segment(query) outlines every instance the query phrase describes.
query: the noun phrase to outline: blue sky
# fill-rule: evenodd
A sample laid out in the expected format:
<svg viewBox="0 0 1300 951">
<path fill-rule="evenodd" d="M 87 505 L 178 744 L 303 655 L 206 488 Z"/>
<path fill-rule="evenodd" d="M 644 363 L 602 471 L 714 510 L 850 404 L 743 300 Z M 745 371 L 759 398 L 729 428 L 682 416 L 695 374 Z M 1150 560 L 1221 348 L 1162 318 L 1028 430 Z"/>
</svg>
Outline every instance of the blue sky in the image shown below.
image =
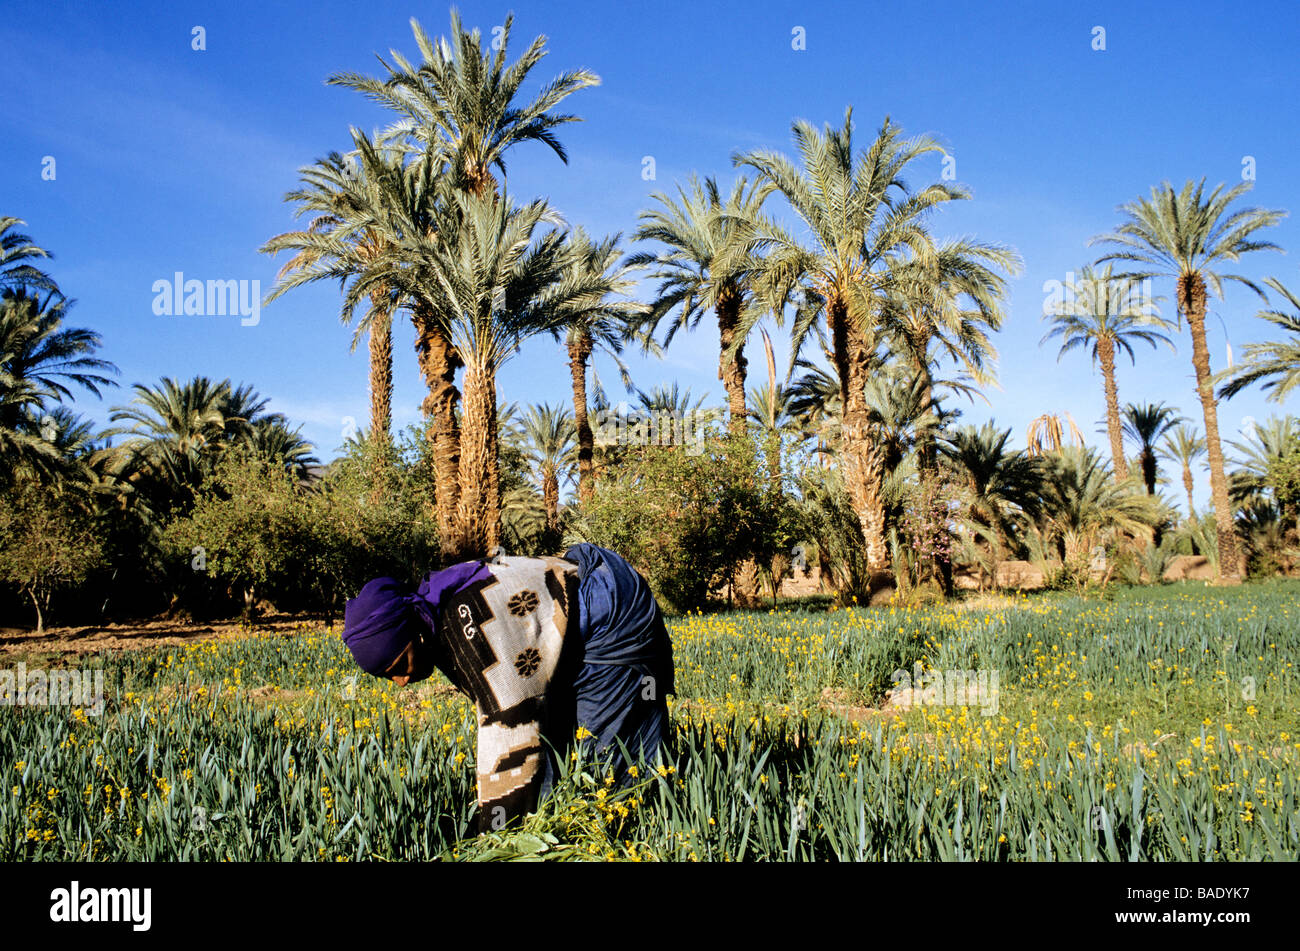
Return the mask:
<svg viewBox="0 0 1300 951">
<path fill-rule="evenodd" d="M 1292 3 L 1040 3 L 997 4 L 515 3 L 511 59 L 541 32 L 550 49 L 530 88 L 566 69 L 586 66 L 603 79 L 564 103 L 585 121 L 561 128 L 569 165 L 538 144 L 523 145 L 510 154 L 508 189 L 519 200 L 544 195 L 572 222 L 594 233 L 631 232 L 653 193 L 695 172 L 731 182 L 733 152 L 766 146 L 792 153 L 791 120 L 838 123 L 851 103 L 863 145 L 888 114 L 909 133 L 931 133 L 956 159 L 957 179 L 975 194 L 932 219 L 937 236 L 970 235 L 1015 246 L 1026 262 L 1023 275 L 1012 282 L 1007 323 L 997 337 L 1001 383 L 984 404 L 964 405 L 964 420 L 1013 426 L 1020 445 L 1028 421 L 1044 411 L 1070 411 L 1092 444 L 1103 445 L 1101 377 L 1080 354 L 1056 361 L 1054 347 L 1041 347 L 1043 286 L 1096 257 L 1086 240 L 1118 224 L 1117 207 L 1165 179 L 1236 183 L 1250 155 L 1257 175 L 1247 203 L 1300 212 L 1299 77 L 1292 64 L 1300 29 Z M 350 416 L 364 426 L 368 411 L 365 343 L 350 354 L 351 330 L 339 323 L 336 285 L 297 290 L 263 309 L 256 327 L 235 317 L 157 316 L 153 282 L 173 277 L 259 281 L 265 294 L 281 262 L 257 251 L 269 237 L 294 226 L 282 195 L 296 185 L 298 168 L 349 144 L 348 126 L 372 130 L 388 121 L 383 111 L 324 79 L 342 70 L 381 74 L 375 55 L 393 48 L 417 56 L 408 21 L 415 15 L 434 36 L 447 33 L 449 5 L 324 2 L 308 4 L 30 4 L 5 12 L 0 34 L 6 54 L 0 212 L 26 220 L 26 232 L 56 255 L 49 269 L 76 303 L 69 323 L 98 330 L 124 384 L 101 401 L 82 395 L 76 409 L 106 424 L 109 406 L 130 400 L 129 384 L 203 374 L 252 384 L 331 458 Z M 1177 350 L 1139 351 L 1139 364 L 1118 369 L 1121 401 L 1165 400 L 1200 424 L 1185 333 Z M 721 404 L 716 332 L 705 321 L 694 334 L 680 334 L 662 361 L 631 360 L 634 380 L 643 389 L 675 380 Z M 557 343 L 534 339 L 503 369 L 498 390 L 506 402 L 568 401 L 568 373 Z M 1226 301 L 1212 301 L 1209 331 L 1213 367 L 1268 333 L 1253 293 L 1230 285 Z M 1290 254 L 1264 253 L 1242 263 L 1240 272 L 1300 288 L 1300 222 L 1293 213 L 1269 235 Z M 414 422 L 422 394 L 409 325 L 396 332 L 395 424 Z M 1255 390 L 1222 406 L 1221 429 L 1231 439 L 1244 419 L 1279 412 Z M 489 35 L 511 6 L 463 2 L 462 20 Z M 915 165 L 915 185 L 938 179 L 941 161 L 935 155 Z M 616 401 L 622 392 L 611 364 L 598 356 L 596 368 Z M 753 373 L 765 373 L 757 340 L 748 350 Z M 206 50 L 191 49 L 193 27 L 205 28 Z M 644 156 L 654 156 L 656 180 L 642 179 Z M 791 49 L 795 27 L 803 27 L 806 49 Z M 1199 473 L 1198 505 L 1208 497 L 1208 476 Z M 1092 49 L 1098 26 L 1105 29 L 1105 50 Z M 55 179 L 41 177 L 53 156 Z"/>
</svg>

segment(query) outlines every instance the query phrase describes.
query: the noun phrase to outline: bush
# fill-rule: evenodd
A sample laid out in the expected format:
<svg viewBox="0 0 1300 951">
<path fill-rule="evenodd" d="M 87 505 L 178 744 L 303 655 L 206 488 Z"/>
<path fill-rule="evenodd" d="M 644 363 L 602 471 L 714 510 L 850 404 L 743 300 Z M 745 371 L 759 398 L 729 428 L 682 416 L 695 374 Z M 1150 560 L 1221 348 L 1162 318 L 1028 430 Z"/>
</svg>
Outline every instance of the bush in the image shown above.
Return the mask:
<svg viewBox="0 0 1300 951">
<path fill-rule="evenodd" d="M 706 604 L 709 592 L 732 580 L 739 565 L 748 558 L 767 565 L 787 533 L 782 523 L 790 517 L 786 497 L 771 491 L 767 473 L 759 473 L 757 452 L 749 439 L 712 433 L 699 448 L 684 445 L 639 447 L 628 451 L 620 465 L 597 482 L 591 499 L 582 506 L 572 534 L 619 552 L 642 572 L 667 610 L 683 611 Z"/>
<path fill-rule="evenodd" d="M 0 497 L 0 579 L 14 586 L 34 606 L 38 631 L 42 630 L 54 596 L 59 591 L 80 585 L 103 558 L 103 544 L 85 493 L 74 486 L 63 487 L 44 485 L 34 479 L 20 478 L 11 482 Z"/>
<path fill-rule="evenodd" d="M 185 595 L 190 609 L 210 607 L 228 594 L 240 599 L 246 617 L 263 598 L 281 608 L 312 608 L 333 615 L 370 579 L 384 574 L 412 582 L 437 566 L 439 549 L 429 470 L 417 446 L 376 447 L 361 443 L 331 465 L 318 483 L 306 487 L 282 467 L 250 453 L 236 450 L 227 454 L 201 486 L 190 514 L 170 521 L 164 532 L 164 544 L 174 565 L 188 564 L 196 581 Z M 225 593 L 202 579 L 211 579 L 226 587 Z"/>
</svg>

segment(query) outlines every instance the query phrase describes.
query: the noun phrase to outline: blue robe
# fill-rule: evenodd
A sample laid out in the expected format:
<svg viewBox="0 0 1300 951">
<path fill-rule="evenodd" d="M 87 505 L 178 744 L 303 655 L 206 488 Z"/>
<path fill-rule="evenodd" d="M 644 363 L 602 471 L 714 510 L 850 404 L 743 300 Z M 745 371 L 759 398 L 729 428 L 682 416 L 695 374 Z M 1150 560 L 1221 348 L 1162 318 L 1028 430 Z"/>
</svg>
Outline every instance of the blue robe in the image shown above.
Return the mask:
<svg viewBox="0 0 1300 951">
<path fill-rule="evenodd" d="M 579 565 L 579 627 L 585 648 L 574 682 L 577 723 L 594 735 L 589 742 L 595 750 L 616 749 L 615 739 L 622 742 L 633 757 L 643 752 L 647 759 L 670 737 L 666 696 L 675 692 L 672 646 L 660 609 L 646 581 L 616 552 L 590 544 L 580 544 L 567 549 L 563 558 Z"/>
</svg>

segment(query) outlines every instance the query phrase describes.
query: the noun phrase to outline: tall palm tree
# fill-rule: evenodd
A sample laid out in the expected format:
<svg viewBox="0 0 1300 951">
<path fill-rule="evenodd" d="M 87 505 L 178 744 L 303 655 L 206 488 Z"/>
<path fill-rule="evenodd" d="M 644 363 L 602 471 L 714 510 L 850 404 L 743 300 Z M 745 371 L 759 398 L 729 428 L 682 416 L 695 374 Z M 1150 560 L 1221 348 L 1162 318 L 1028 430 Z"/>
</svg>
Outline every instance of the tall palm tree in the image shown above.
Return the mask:
<svg viewBox="0 0 1300 951">
<path fill-rule="evenodd" d="M 325 196 L 334 185 L 342 185 L 345 197 L 327 205 L 323 229 L 280 236 L 264 249 L 301 248 L 300 259 L 288 266 L 269 299 L 301 284 L 327 278 L 339 280 L 345 289 L 340 318 L 347 324 L 362 300 L 369 304 L 369 312 L 358 323 L 358 334 L 371 327 L 373 341 L 391 353 L 391 333 L 382 331 L 399 305 L 409 312 L 416 334 L 416 355 L 428 390 L 421 407 L 430 424 L 426 435 L 432 445 L 436 483 L 435 500 L 439 537 L 447 555 L 453 542 L 458 508 L 460 459 L 457 372 L 464 364 L 428 301 L 428 294 L 412 291 L 412 277 L 423 250 L 437 247 L 442 230 L 458 227 L 454 212 L 449 213 L 450 190 L 440 170 L 446 158 L 434 147 L 404 163 L 400 151 L 377 146 L 363 133 L 353 129 L 355 172 L 328 175 Z M 386 407 L 374 408 L 376 418 L 385 419 Z M 380 383 L 371 394 L 388 392 Z M 384 368 L 382 353 L 373 366 Z M 313 201 L 314 191 L 307 191 L 305 201 Z"/>
<path fill-rule="evenodd" d="M 1232 397 L 1247 386 L 1261 381 L 1270 401 L 1281 403 L 1300 383 L 1300 298 L 1275 278 L 1268 278 L 1266 284 L 1283 296 L 1292 309 L 1290 313 L 1274 309 L 1262 310 L 1256 315 L 1292 335 L 1288 340 L 1248 344 L 1243 350 L 1243 361 L 1239 367 L 1228 372 L 1229 381 L 1222 386 L 1219 392 L 1219 398 Z"/>
<path fill-rule="evenodd" d="M 678 317 L 669 324 L 662 344 L 667 347 L 679 328 L 695 329 L 708 309 L 714 310 L 720 337 L 719 377 L 727 393 L 731 432 L 740 433 L 745 429 L 747 362 L 743 352 L 746 332 L 741 330 L 743 313 L 750 302 L 752 277 L 757 261 L 750 255 L 735 253 L 742 237 L 757 229 L 774 227 L 759 213 L 766 192 L 739 176 L 725 200 L 712 176 L 701 181 L 693 174 L 686 189 L 678 185 L 678 199 L 659 192 L 652 196 L 663 207 L 641 212 L 635 241 L 657 241 L 665 247 L 661 252 L 641 252 L 630 256 L 631 264 L 652 267 L 651 277 L 660 282 L 646 322 L 652 329 L 676 309 Z"/>
<path fill-rule="evenodd" d="M 1106 405 L 1107 428 L 1116 478 L 1122 481 L 1128 478 L 1128 467 L 1123 448 L 1121 418 L 1115 371 L 1116 351 L 1128 355 L 1135 366 L 1134 342 L 1143 342 L 1155 347 L 1161 341 L 1173 348 L 1172 340 L 1159 331 L 1168 329 L 1173 325 L 1159 316 L 1156 302 L 1145 295 L 1141 281 L 1114 276 L 1113 265 L 1109 264 L 1098 273 L 1090 266 L 1083 266 L 1079 280 L 1066 282 L 1064 299 L 1045 309 L 1045 316 L 1053 321 L 1052 328 L 1041 342 L 1058 337 L 1063 339 L 1057 360 L 1073 349 L 1086 348 L 1090 350 L 1094 365 L 1100 364 Z"/>
<path fill-rule="evenodd" d="M 498 370 L 527 337 L 558 328 L 569 311 L 608 292 L 605 274 L 593 274 L 572 265 L 576 254 L 565 233 L 553 227 L 560 221 L 543 199 L 519 207 L 492 193 L 453 192 L 434 210 L 433 239 L 426 239 L 419 228 L 403 228 L 403 237 L 386 257 L 348 289 L 344 306 L 354 306 L 372 283 L 383 282 L 415 302 L 444 335 L 464 363 L 456 522 L 449 553 L 456 557 L 479 557 L 499 546 L 501 529 L 496 380 Z"/>
<path fill-rule="evenodd" d="M 1203 178 L 1199 184 L 1189 181 L 1178 191 L 1168 182 L 1152 189 L 1150 198 L 1139 198 L 1120 207 L 1126 219 L 1114 232 L 1091 240 L 1117 247 L 1099 261 L 1128 261 L 1150 268 L 1131 277 L 1164 276 L 1175 279 L 1178 314 L 1187 320 L 1193 343 L 1193 365 L 1203 413 L 1219 546 L 1218 571 L 1220 580 L 1235 584 L 1241 580 L 1235 526 L 1229 497 L 1205 327 L 1208 293 L 1223 297 L 1223 281 L 1239 282 L 1264 297 L 1263 289 L 1244 276 L 1219 271 L 1220 264 L 1237 261 L 1246 253 L 1263 250 L 1281 250 L 1275 243 L 1259 239 L 1256 233 L 1279 222 L 1285 212 L 1252 207 L 1230 211 L 1229 206 L 1252 187 L 1245 181 L 1225 191 L 1222 184 L 1206 197 Z"/>
<path fill-rule="evenodd" d="M 507 67 L 506 61 L 512 17 L 508 17 L 492 52 L 483 48 L 479 31 L 465 32 L 456 9 L 451 10 L 451 38 L 432 42 L 415 18 L 410 22 L 422 59 L 418 66 L 394 50 L 390 62 L 378 57 L 387 77 L 373 78 L 355 73 L 340 73 L 327 82 L 353 89 L 397 113 L 398 118 L 380 138 L 418 154 L 405 176 L 388 176 L 387 189 L 402 193 L 386 201 L 405 224 L 402 253 L 372 269 L 378 274 L 408 267 L 412 275 L 424 275 L 428 268 L 412 267 L 436 252 L 439 229 L 458 229 L 458 205 L 444 193 L 497 196 L 493 167 L 505 177 L 505 153 L 516 143 L 539 140 L 567 163 L 567 155 L 554 132 L 556 127 L 579 119 L 553 110 L 576 90 L 599 84 L 599 77 L 585 70 L 569 71 L 551 80 L 531 102 L 519 98 L 521 86 L 545 54 L 545 36 L 537 37 L 522 57 Z M 466 364 L 431 300 L 437 293 L 432 284 L 416 292 L 408 282 L 404 296 L 416 330 L 416 352 L 428 390 L 422 409 L 431 420 L 437 483 L 436 504 L 444 557 L 454 557 L 459 531 L 462 458 L 457 374 Z M 474 478 L 476 485 L 488 474 L 479 472 Z"/>
<path fill-rule="evenodd" d="M 570 235 L 569 241 L 573 255 L 571 266 L 581 281 L 601 280 L 607 291 L 584 300 L 576 300 L 560 314 L 562 322 L 553 332 L 556 337 L 563 335 L 569 358 L 577 455 L 579 499 L 586 502 L 594 488 L 594 435 L 589 422 L 587 391 L 587 368 L 597 346 L 614 359 L 626 386 L 631 387 L 631 379 L 620 355 L 626 340 L 638 339 L 647 350 L 657 350 L 652 340 L 636 323 L 646 312 L 646 306 L 625 297 L 635 285 L 629 276 L 633 265 L 620 262 L 619 235 L 609 236 L 599 242 L 593 242 L 579 226 Z"/>
<path fill-rule="evenodd" d="M 1181 470 L 1183 484 L 1187 497 L 1189 519 L 1195 516 L 1193 496 L 1194 482 L 1192 469 L 1195 464 L 1206 457 L 1206 446 L 1204 440 L 1193 426 L 1184 423 L 1166 433 L 1163 444 L 1158 454 L 1162 457 L 1179 466 Z"/>
<path fill-rule="evenodd" d="M 518 142 L 542 142 L 567 164 L 567 153 L 553 131 L 557 126 L 581 120 L 577 117 L 552 111 L 568 96 L 581 89 L 599 85 L 600 77 L 584 69 L 566 72 L 548 82 L 531 102 L 518 100 L 523 83 L 546 54 L 546 36 L 537 36 L 522 57 L 507 67 L 506 60 L 513 15 L 508 15 L 490 50 L 483 47 L 480 30 L 464 31 L 457 9 L 451 9 L 451 39 L 440 38 L 435 44 L 414 17 L 409 21 L 422 58 L 418 66 L 396 51 L 390 51 L 391 63 L 377 56 L 388 77 L 379 79 L 349 72 L 333 75 L 327 83 L 354 89 L 401 117 L 385 132 L 383 139 L 406 139 L 422 150 L 435 144 L 445 147 L 447 171 L 455 188 L 481 196 L 497 189 L 493 167 L 506 176 L 505 153 Z"/>
<path fill-rule="evenodd" d="M 296 204 L 295 217 L 312 216 L 307 229 L 273 236 L 261 249 L 262 253 L 294 252 L 277 275 L 277 283 L 267 298 L 269 303 L 290 289 L 323 279 L 348 281 L 382 253 L 389 238 L 382 209 L 384 180 L 394 172 L 401 173 L 401 152 L 383 152 L 362 147 L 364 138 L 358 134 L 354 139 L 359 149 L 345 156 L 335 152 L 298 172 L 303 186 L 286 194 L 284 201 Z M 359 325 L 352 344 L 354 349 L 362 332 L 369 332 L 370 433 L 373 438 L 390 441 L 393 377 L 392 354 L 392 318 L 394 306 L 388 287 L 376 286 L 370 293 L 370 309 Z"/>
<path fill-rule="evenodd" d="M 1177 426 L 1187 421 L 1173 409 L 1162 402 L 1138 405 L 1130 403 L 1125 406 L 1123 412 L 1123 435 L 1138 446 L 1137 460 L 1141 470 L 1141 477 L 1148 495 L 1155 495 L 1158 471 L 1157 462 L 1157 448 L 1161 440 Z"/>
<path fill-rule="evenodd" d="M 559 492 L 562 484 L 571 480 L 577 459 L 574 420 L 563 408 L 544 404 L 531 406 L 521 422 L 521 429 L 524 442 L 524 457 L 540 482 L 548 529 L 559 530 Z"/>
<path fill-rule="evenodd" d="M 783 195 L 809 233 L 806 244 L 780 232 L 757 233 L 748 251 L 766 250 L 758 283 L 762 289 L 737 333 L 766 312 L 780 315 L 798 287 L 807 293 L 793 325 L 793 354 L 796 358 L 812 326 L 821 319 L 826 325 L 841 392 L 842 417 L 841 456 L 846 487 L 859 518 L 870 571 L 882 571 L 888 568 L 882 460 L 869 432 L 866 384 L 877 347 L 884 299 L 902 280 L 899 269 L 891 266 L 903 252 L 909 252 L 921 267 L 929 267 L 936 252 L 921 220 L 929 211 L 948 201 L 970 197 L 962 188 L 936 183 L 913 193 L 901 176 L 910 163 L 942 148 L 930 138 L 901 139 L 901 130 L 887 119 L 873 142 L 862 154 L 855 154 L 850 108 L 841 127 L 819 130 L 802 119 L 793 124 L 793 137 L 802 161 L 802 169 L 778 152 L 761 150 L 733 156 L 734 164 L 755 168 L 764 187 Z"/>
</svg>

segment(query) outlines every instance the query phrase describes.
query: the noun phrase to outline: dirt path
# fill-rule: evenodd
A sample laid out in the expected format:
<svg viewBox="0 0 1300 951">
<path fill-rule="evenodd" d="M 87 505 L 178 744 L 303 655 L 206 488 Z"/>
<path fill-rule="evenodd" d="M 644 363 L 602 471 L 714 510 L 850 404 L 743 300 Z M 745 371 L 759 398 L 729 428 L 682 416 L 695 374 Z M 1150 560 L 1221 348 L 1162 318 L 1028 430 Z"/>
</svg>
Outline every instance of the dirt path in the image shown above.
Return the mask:
<svg viewBox="0 0 1300 951">
<path fill-rule="evenodd" d="M 200 623 L 158 619 L 76 627 L 50 627 L 38 635 L 32 629 L 0 628 L 0 656 L 63 656 L 167 646 L 180 646 L 200 640 L 221 639 L 259 634 L 290 634 L 307 626 L 324 627 L 324 620 L 318 615 L 275 614 L 245 624 L 235 621 Z"/>
</svg>

